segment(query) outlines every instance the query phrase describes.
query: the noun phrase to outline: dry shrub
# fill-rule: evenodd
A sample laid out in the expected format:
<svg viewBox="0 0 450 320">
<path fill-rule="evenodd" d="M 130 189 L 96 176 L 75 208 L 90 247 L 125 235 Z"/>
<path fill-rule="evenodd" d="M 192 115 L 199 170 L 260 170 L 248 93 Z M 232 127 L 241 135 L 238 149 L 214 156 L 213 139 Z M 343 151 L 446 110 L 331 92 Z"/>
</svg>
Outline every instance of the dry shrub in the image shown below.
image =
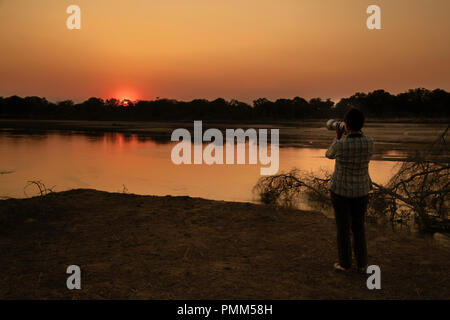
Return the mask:
<svg viewBox="0 0 450 320">
<path fill-rule="evenodd" d="M 55 186 L 48 188 L 42 181 L 38 180 L 34 180 L 32 181 L 28 181 L 25 187 L 24 188 L 24 193 L 28 198 L 27 190 L 32 186 L 33 186 L 38 190 L 39 194 L 39 196 L 44 196 L 50 193 L 52 193 Z"/>
</svg>

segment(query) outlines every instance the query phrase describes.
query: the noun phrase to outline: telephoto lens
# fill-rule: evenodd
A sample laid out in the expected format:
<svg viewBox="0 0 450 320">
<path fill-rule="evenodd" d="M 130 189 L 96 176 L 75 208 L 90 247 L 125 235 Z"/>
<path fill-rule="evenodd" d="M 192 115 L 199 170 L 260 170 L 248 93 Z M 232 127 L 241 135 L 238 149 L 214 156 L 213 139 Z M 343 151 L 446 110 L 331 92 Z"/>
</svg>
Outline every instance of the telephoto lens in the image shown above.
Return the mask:
<svg viewBox="0 0 450 320">
<path fill-rule="evenodd" d="M 339 127 L 339 131 L 340 131 L 343 133 L 345 133 L 345 125 L 343 121 L 335 120 L 336 119 L 331 119 L 327 121 L 326 126 L 328 130 L 336 130 L 336 127 Z"/>
</svg>

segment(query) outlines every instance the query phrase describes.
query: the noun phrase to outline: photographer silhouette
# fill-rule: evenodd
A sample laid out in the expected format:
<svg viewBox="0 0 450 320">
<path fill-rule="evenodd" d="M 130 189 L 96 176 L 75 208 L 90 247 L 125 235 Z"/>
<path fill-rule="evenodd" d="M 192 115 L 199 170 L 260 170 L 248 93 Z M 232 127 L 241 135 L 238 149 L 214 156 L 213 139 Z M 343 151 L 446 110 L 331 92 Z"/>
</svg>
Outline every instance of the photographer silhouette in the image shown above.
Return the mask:
<svg viewBox="0 0 450 320">
<path fill-rule="evenodd" d="M 335 214 L 337 229 L 337 241 L 339 262 L 334 264 L 334 268 L 339 271 L 347 271 L 351 268 L 352 257 L 350 235 L 350 229 L 353 234 L 353 243 L 358 272 L 365 272 L 367 264 L 367 249 L 364 224 L 368 201 L 368 196 L 372 183 L 368 172 L 369 162 L 373 152 L 373 138 L 364 136 L 361 130 L 365 120 L 363 113 L 359 109 L 351 108 L 344 116 L 345 131 L 339 125 L 335 125 L 336 137 L 326 153 L 326 158 L 335 159 L 335 167 L 329 187 Z M 346 136 L 342 138 L 345 132 Z"/>
</svg>

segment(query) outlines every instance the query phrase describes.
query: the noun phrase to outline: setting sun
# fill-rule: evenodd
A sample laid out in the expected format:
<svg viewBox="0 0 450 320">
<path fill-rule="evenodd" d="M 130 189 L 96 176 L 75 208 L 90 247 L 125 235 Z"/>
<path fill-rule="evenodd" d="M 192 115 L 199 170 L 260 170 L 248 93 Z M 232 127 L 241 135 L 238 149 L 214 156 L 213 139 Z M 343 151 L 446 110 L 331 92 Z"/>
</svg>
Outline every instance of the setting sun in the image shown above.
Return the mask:
<svg viewBox="0 0 450 320">
<path fill-rule="evenodd" d="M 139 96 L 135 90 L 129 89 L 120 89 L 122 90 L 118 90 L 114 95 L 114 99 L 115 98 L 121 101 L 121 104 L 124 106 L 128 106 L 130 101 L 135 101 L 139 99 Z"/>
</svg>

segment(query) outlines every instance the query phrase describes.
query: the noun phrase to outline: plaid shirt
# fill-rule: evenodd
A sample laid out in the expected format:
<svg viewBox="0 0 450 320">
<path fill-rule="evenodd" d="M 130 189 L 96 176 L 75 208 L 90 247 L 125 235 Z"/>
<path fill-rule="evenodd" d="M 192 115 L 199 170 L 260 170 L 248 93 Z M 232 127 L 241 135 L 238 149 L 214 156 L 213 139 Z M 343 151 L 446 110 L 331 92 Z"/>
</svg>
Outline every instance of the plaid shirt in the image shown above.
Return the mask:
<svg viewBox="0 0 450 320">
<path fill-rule="evenodd" d="M 334 172 L 331 178 L 329 189 L 336 194 L 342 196 L 352 198 L 359 197 L 367 195 L 372 187 L 372 184 L 368 169 L 369 163 L 373 150 L 373 138 L 364 136 L 361 132 L 361 134 L 351 134 L 342 139 L 338 140 L 335 138 L 326 153 L 326 157 L 332 159 L 336 159 Z"/>
</svg>

